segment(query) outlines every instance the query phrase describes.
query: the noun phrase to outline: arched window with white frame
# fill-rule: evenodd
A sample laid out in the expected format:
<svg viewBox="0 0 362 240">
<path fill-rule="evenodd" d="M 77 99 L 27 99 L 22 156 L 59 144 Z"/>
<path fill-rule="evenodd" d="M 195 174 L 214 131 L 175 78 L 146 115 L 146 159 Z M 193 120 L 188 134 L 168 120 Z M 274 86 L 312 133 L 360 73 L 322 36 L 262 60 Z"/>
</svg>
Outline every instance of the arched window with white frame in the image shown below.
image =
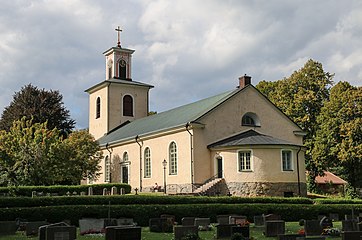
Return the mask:
<svg viewBox="0 0 362 240">
<path fill-rule="evenodd" d="M 146 178 L 150 178 L 151 176 L 151 152 L 149 147 L 146 147 L 145 151 L 144 149 L 144 177 Z"/>
<path fill-rule="evenodd" d="M 175 142 L 171 142 L 169 146 L 169 174 L 172 175 L 177 175 L 177 147 Z"/>
</svg>

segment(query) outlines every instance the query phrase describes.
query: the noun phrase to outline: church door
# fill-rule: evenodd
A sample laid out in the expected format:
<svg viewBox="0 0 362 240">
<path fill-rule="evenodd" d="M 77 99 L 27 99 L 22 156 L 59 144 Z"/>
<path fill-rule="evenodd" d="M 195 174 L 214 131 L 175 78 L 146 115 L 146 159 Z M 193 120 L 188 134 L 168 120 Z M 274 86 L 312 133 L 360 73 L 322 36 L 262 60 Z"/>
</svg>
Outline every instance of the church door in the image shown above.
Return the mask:
<svg viewBox="0 0 362 240">
<path fill-rule="evenodd" d="M 128 185 L 128 166 L 122 166 L 121 169 L 121 182 L 123 183 L 127 183 Z"/>
<path fill-rule="evenodd" d="M 222 157 L 218 157 L 217 160 L 217 178 L 223 178 L 223 161 Z"/>
</svg>

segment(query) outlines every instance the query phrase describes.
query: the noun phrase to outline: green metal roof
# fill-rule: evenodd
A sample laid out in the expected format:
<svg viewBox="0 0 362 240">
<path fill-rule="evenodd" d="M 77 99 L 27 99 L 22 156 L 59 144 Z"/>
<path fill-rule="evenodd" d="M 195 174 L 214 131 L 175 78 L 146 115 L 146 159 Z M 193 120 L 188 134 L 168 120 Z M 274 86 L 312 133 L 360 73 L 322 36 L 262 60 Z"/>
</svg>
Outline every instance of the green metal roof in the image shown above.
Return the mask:
<svg viewBox="0 0 362 240">
<path fill-rule="evenodd" d="M 235 89 L 237 90 L 230 91 L 211 97 L 189 104 L 182 106 L 163 112 L 133 121 L 117 129 L 102 137 L 98 141 L 101 146 L 108 144 L 111 144 L 135 138 L 138 134 L 140 136 L 155 133 L 185 125 L 189 122 L 195 121 L 238 92 L 241 89 Z"/>
</svg>

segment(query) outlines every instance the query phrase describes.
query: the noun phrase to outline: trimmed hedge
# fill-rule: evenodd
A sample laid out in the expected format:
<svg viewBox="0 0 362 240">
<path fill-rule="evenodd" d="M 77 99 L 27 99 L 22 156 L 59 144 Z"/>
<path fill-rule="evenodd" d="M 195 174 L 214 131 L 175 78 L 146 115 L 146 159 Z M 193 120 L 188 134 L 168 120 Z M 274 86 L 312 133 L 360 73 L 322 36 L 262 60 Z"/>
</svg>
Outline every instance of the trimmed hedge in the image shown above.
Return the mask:
<svg viewBox="0 0 362 240">
<path fill-rule="evenodd" d="M 12 220 L 19 218 L 23 218 L 29 221 L 44 220 L 51 222 L 57 222 L 65 220 L 70 220 L 72 224 L 77 225 L 80 218 L 90 217 L 95 218 L 107 218 L 109 212 L 111 218 L 130 217 L 141 226 L 147 226 L 149 218 L 158 217 L 162 214 L 171 214 L 176 216 L 176 220 L 180 222 L 182 217 L 189 216 L 206 217 L 210 217 L 212 222 L 216 222 L 216 216 L 222 214 L 235 214 L 246 215 L 251 222 L 253 220 L 253 216 L 270 213 L 280 214 L 285 221 L 297 221 L 300 219 L 317 219 L 319 214 L 338 213 L 340 217 L 351 212 L 351 207 L 358 211 L 362 211 L 362 205 L 340 204 L 341 205 L 331 204 L 312 205 L 310 204 L 261 204 L 252 203 L 248 204 L 187 204 L 159 205 L 154 204 L 146 205 L 82 205 L 57 206 L 22 208 L 0 208 L 0 221 Z"/>
<path fill-rule="evenodd" d="M 266 204 L 270 203 L 277 204 L 314 204 L 312 200 L 305 198 L 285 198 L 267 197 L 263 198 L 259 197 L 255 198 L 229 197 L 196 197 L 188 196 L 190 197 L 181 196 L 137 195 L 115 195 L 113 196 L 78 196 L 46 197 L 25 198 L 13 197 L 0 198 L 0 206 L 5 207 L 29 207 L 50 206 L 73 205 L 106 205 L 110 203 L 113 205 L 122 205 L 137 204 L 141 205 L 160 204 L 165 204 L 169 205 L 174 204 L 211 204 L 215 203 L 222 204 L 231 204 L 262 203 Z"/>
<path fill-rule="evenodd" d="M 104 187 L 108 189 L 108 192 L 114 185 L 119 190 L 120 188 L 124 188 L 126 193 L 131 193 L 131 186 L 127 184 L 119 183 L 110 183 L 108 184 L 104 184 L 82 185 L 68 185 L 70 186 L 65 185 L 45 186 L 29 186 L 7 187 L 0 187 L 0 194 L 8 196 L 16 196 L 31 197 L 33 191 L 39 192 L 43 192 L 45 194 L 57 194 L 60 196 L 67 195 L 67 193 L 71 193 L 76 192 L 78 194 L 82 192 L 88 193 L 88 188 L 91 187 L 93 188 L 93 194 L 98 195 L 102 195 Z"/>
<path fill-rule="evenodd" d="M 362 204 L 362 200 L 358 199 L 314 199 L 315 203 L 318 204 Z"/>
</svg>

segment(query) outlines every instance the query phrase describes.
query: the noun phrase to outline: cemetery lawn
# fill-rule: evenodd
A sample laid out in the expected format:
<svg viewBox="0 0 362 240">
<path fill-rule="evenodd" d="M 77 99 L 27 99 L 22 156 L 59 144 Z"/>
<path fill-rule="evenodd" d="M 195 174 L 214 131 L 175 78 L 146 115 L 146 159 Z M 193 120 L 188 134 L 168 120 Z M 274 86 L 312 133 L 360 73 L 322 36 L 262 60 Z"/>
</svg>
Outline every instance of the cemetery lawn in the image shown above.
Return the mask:
<svg viewBox="0 0 362 240">
<path fill-rule="evenodd" d="M 173 240 L 173 233 L 158 233 L 150 232 L 148 227 L 142 227 L 142 240 Z M 255 227 L 251 223 L 250 230 L 250 235 L 256 240 L 274 240 L 278 238 L 269 237 L 269 239 L 263 235 L 263 227 Z M 26 237 L 22 232 L 18 232 L 17 235 L 7 236 L 0 236 L 0 239 L 7 240 L 38 240 L 38 237 Z M 216 228 L 213 226 L 211 231 L 200 231 L 199 234 L 202 240 L 209 240 L 216 239 Z M 286 222 L 286 234 L 295 234 L 301 228 L 297 222 Z M 78 231 L 77 240 L 103 240 L 106 238 L 103 236 L 80 236 Z M 341 222 L 334 222 L 334 227 L 340 229 L 341 229 Z M 341 237 L 328 237 L 325 239 L 334 240 L 341 240 Z"/>
</svg>

